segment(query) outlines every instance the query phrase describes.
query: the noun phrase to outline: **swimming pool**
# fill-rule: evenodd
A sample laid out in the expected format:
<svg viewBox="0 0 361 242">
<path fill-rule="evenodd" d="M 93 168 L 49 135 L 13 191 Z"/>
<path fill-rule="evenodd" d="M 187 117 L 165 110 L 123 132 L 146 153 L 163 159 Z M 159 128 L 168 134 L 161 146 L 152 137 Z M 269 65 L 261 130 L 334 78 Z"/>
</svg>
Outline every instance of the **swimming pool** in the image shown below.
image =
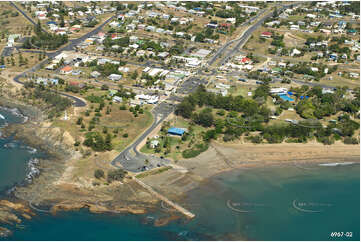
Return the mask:
<svg viewBox="0 0 361 242">
<path fill-rule="evenodd" d="M 285 94 L 281 94 L 283 95 L 279 95 L 281 99 L 282 98 L 284 100 L 292 102 L 295 100 L 291 98 L 287 95 Z"/>
</svg>

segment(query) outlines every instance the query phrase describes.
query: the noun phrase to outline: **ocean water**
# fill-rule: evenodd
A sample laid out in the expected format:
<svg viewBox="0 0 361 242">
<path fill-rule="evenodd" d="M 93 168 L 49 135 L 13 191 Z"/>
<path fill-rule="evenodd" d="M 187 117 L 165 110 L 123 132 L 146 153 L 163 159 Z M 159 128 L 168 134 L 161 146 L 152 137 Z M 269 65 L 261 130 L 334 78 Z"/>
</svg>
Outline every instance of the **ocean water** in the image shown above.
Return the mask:
<svg viewBox="0 0 361 242">
<path fill-rule="evenodd" d="M 360 164 L 350 164 L 342 166 L 335 164 L 324 166 L 314 165 L 305 167 L 299 165 L 287 164 L 289 165 L 247 169 L 239 169 L 213 177 L 196 189 L 192 190 L 180 204 L 192 211 L 196 216 L 193 220 L 189 221 L 182 219 L 172 222 L 165 226 L 157 227 L 153 225 L 154 219 L 164 216 L 165 210 L 159 205 L 159 210 L 143 215 L 109 214 L 91 214 L 85 210 L 59 213 L 55 216 L 45 213 L 40 213 L 31 220 L 24 220 L 21 226 L 1 225 L 10 228 L 14 234 L 6 240 L 153 240 L 309 240 L 360 240 Z M 22 181 L 26 177 L 29 158 L 33 158 L 37 155 L 30 148 L 23 145 L 19 141 L 0 139 L 0 191 L 9 186 Z M 0 108 L 0 114 L 6 117 L 7 122 L 20 122 L 12 119 L 11 112 L 5 113 Z M 331 232 L 339 232 L 338 237 L 333 237 Z M 9 143 L 17 144 L 11 147 L 4 145 Z"/>
<path fill-rule="evenodd" d="M 22 183 L 30 171 L 29 161 L 37 157 L 36 150 L 31 147 L 25 145 L 23 142 L 15 140 L 12 137 L 8 138 L 4 138 L 0 136 L 0 163 L 1 167 L 0 172 L 0 191 L 4 191 L 5 189 L 10 188 L 15 184 Z M 0 108 L 0 126 L 2 130 L 6 128 L 8 124 L 13 123 L 22 123 L 24 119 L 15 109 L 11 110 L 3 108 Z M 1 129 L 0 132 L 1 135 Z"/>
<path fill-rule="evenodd" d="M 351 164 L 346 166 L 321 166 L 315 165 L 306 169 L 294 166 L 272 167 L 248 170 L 239 170 L 217 176 L 206 185 L 192 192 L 187 200 L 201 204 L 197 212 L 199 216 L 198 221 L 199 226 L 204 233 L 208 231 L 219 231 L 222 235 L 231 234 L 249 240 L 360 240 L 360 164 Z M 332 232 L 343 232 L 342 237 L 332 237 Z"/>
</svg>

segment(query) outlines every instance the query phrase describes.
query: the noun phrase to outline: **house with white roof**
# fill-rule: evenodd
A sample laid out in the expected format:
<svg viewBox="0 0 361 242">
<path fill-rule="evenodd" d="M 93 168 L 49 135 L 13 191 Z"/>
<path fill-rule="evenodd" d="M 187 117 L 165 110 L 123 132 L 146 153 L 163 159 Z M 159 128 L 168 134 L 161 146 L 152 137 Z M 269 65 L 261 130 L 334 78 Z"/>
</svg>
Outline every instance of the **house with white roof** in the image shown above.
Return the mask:
<svg viewBox="0 0 361 242">
<path fill-rule="evenodd" d="M 122 77 L 122 75 L 116 74 L 112 74 L 108 76 L 108 80 L 109 79 L 113 81 L 117 81 L 121 79 Z"/>
</svg>

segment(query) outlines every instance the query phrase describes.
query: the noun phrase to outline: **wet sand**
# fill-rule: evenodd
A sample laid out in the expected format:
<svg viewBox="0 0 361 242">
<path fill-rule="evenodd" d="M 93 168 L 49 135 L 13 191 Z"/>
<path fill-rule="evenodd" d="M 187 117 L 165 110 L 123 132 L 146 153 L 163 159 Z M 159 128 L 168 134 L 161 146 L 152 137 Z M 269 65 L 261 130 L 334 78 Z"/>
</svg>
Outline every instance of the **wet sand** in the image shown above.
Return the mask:
<svg viewBox="0 0 361 242">
<path fill-rule="evenodd" d="M 353 145 L 335 144 L 330 146 L 326 146 L 318 143 L 298 144 L 263 144 L 259 145 L 251 144 L 220 144 L 213 141 L 208 150 L 195 158 L 180 160 L 177 165 L 185 168 L 189 171 L 184 174 L 184 170 L 171 169 L 159 174 L 143 178 L 142 180 L 146 183 L 159 191 L 163 194 L 176 201 L 188 192 L 198 187 L 205 182 L 211 177 L 221 173 L 238 169 L 244 169 L 260 167 L 281 166 L 296 166 L 301 168 L 318 163 L 360 162 L 360 145 Z"/>
</svg>

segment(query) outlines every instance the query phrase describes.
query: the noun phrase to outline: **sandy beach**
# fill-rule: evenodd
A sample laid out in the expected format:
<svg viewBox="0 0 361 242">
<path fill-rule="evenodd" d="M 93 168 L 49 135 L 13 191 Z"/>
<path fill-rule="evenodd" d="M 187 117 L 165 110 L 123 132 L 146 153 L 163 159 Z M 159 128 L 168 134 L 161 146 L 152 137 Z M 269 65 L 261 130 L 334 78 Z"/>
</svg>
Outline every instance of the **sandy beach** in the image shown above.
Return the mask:
<svg viewBox="0 0 361 242">
<path fill-rule="evenodd" d="M 62 132 L 58 129 L 50 128 L 48 123 L 42 122 L 35 128 L 31 118 L 26 124 L 8 126 L 8 133 L 14 133 L 16 138 L 23 140 L 37 148 L 46 150 L 57 158 L 49 160 L 44 160 L 40 162 L 41 175 L 31 184 L 25 187 L 18 187 L 15 192 L 15 196 L 29 205 L 36 207 L 46 207 L 52 212 L 63 210 L 77 210 L 81 208 L 87 208 L 94 213 L 113 212 L 144 213 L 148 210 L 160 206 L 160 199 L 138 184 L 130 177 L 122 182 L 107 184 L 91 185 L 94 180 L 93 170 L 97 168 L 113 169 L 103 161 L 112 159 L 101 154 L 84 160 L 78 152 L 74 151 L 73 142 L 69 134 Z M 194 158 L 180 160 L 169 169 L 160 173 L 143 177 L 139 179 L 167 198 L 179 204 L 189 191 L 198 187 L 212 177 L 220 173 L 237 169 L 257 167 L 268 167 L 274 165 L 280 165 L 305 166 L 309 163 L 360 162 L 360 145 L 347 145 L 339 143 L 329 146 L 314 142 L 303 144 L 286 143 L 282 144 L 224 144 L 211 142 L 207 151 Z M 172 219 L 173 210 L 169 210 Z M 106 155 L 114 156 L 114 152 Z M 192 210 L 191 206 L 186 208 Z M 44 127 L 39 129 L 39 125 Z"/>
<path fill-rule="evenodd" d="M 159 174 L 143 178 L 143 181 L 175 200 L 179 198 L 181 194 L 185 194 L 189 191 L 197 187 L 209 178 L 220 173 L 238 169 L 244 169 L 261 167 L 280 166 L 296 166 L 301 169 L 310 165 L 317 163 L 325 163 L 360 162 L 360 145 L 347 145 L 340 143 L 328 146 L 319 143 L 297 144 L 262 144 L 258 145 L 252 144 L 221 144 L 212 142 L 208 150 L 197 157 L 189 159 L 180 160 L 177 165 L 185 168 L 189 171 L 185 173 L 184 170 L 171 169 Z"/>
</svg>

